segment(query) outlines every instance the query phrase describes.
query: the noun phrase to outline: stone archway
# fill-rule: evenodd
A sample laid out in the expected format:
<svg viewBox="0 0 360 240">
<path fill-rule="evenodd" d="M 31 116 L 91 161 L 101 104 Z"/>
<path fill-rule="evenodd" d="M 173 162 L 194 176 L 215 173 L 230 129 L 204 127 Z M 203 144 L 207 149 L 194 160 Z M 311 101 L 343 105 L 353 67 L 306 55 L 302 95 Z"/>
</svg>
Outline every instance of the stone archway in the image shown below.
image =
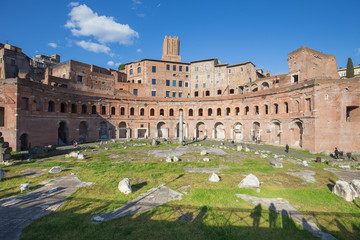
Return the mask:
<svg viewBox="0 0 360 240">
<path fill-rule="evenodd" d="M 108 127 L 106 122 L 101 122 L 100 124 L 99 135 L 99 139 L 103 140 L 107 140 L 109 139 L 109 135 L 107 134 L 109 134 Z"/>
<path fill-rule="evenodd" d="M 292 136 L 292 144 L 293 146 L 302 148 L 303 146 L 303 127 L 304 129 L 303 123 L 299 120 L 294 122 L 293 121 Z"/>
<path fill-rule="evenodd" d="M 60 145 L 64 145 L 68 144 L 68 130 L 67 123 L 63 121 L 62 120 L 59 124 L 58 133 L 58 144 Z"/>
<path fill-rule="evenodd" d="M 198 138 L 203 138 L 206 134 L 205 124 L 202 122 L 200 122 L 196 124 L 196 128 L 195 130 L 196 132 L 195 137 Z"/>
<path fill-rule="evenodd" d="M 157 137 L 162 138 L 167 138 L 168 136 L 168 129 L 166 128 L 166 124 L 163 122 L 159 122 L 157 125 Z"/>
<path fill-rule="evenodd" d="M 225 128 L 223 124 L 224 123 L 219 122 L 215 124 L 215 139 L 225 139 Z"/>
<path fill-rule="evenodd" d="M 259 140 L 261 138 L 260 131 L 260 123 L 258 122 L 254 122 L 253 125 L 252 134 L 251 134 L 252 136 L 251 138 L 254 142 L 257 138 Z"/>
<path fill-rule="evenodd" d="M 24 151 L 29 149 L 29 135 L 25 133 L 23 133 L 20 137 L 20 147 L 21 151 Z"/>
<path fill-rule="evenodd" d="M 241 123 L 235 123 L 233 127 L 233 140 L 239 142 L 237 141 L 242 141 L 244 137 L 243 132 L 243 127 Z"/>
<path fill-rule="evenodd" d="M 119 138 L 126 138 L 126 123 L 124 122 L 120 122 L 119 125 Z"/>
<path fill-rule="evenodd" d="M 82 143 L 87 142 L 88 140 L 88 123 L 85 121 L 81 121 L 79 125 L 79 142 Z"/>
<path fill-rule="evenodd" d="M 277 144 L 281 144 L 281 125 L 279 121 L 273 121 L 271 124 L 271 138 L 270 138 L 272 143 Z"/>
</svg>

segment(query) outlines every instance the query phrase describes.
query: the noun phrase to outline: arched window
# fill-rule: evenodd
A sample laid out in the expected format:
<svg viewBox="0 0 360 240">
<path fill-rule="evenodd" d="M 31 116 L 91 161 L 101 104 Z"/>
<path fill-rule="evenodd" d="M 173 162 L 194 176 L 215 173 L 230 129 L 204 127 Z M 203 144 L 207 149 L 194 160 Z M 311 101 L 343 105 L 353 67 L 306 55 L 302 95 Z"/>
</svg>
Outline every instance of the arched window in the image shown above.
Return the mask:
<svg viewBox="0 0 360 240">
<path fill-rule="evenodd" d="M 138 67 L 137 69 L 137 73 L 141 73 L 141 67 Z"/>
<path fill-rule="evenodd" d="M 193 116 L 193 109 L 189 109 L 188 114 L 188 116 Z"/>
<path fill-rule="evenodd" d="M 164 116 L 164 109 L 160 109 L 160 116 Z"/>
<path fill-rule="evenodd" d="M 269 110 L 268 105 L 264 105 L 264 111 L 266 115 L 270 112 L 267 110 Z"/>
<path fill-rule="evenodd" d="M 212 114 L 212 109 L 210 107 L 208 110 L 208 116 L 211 116 Z"/>
<path fill-rule="evenodd" d="M 235 111 L 236 116 L 238 116 L 240 113 L 240 109 L 241 108 L 237 107 L 236 106 Z"/>
<path fill-rule="evenodd" d="M 288 103 L 286 102 L 284 103 L 285 113 L 289 113 Z"/>
<path fill-rule="evenodd" d="M 61 103 L 61 107 L 60 112 L 65 113 L 66 111 L 66 103 Z"/>
<path fill-rule="evenodd" d="M 122 107 L 120 109 L 120 115 L 125 115 L 125 109 L 126 108 Z"/>
<path fill-rule="evenodd" d="M 174 116 L 174 111 L 175 110 L 171 109 L 169 111 L 169 116 Z"/>
<path fill-rule="evenodd" d="M 55 103 L 53 101 L 49 101 L 48 104 L 48 112 L 55 112 Z"/>
<path fill-rule="evenodd" d="M 102 115 L 106 114 L 106 108 L 107 107 L 103 106 L 101 108 L 101 114 L 104 114 Z"/>
<path fill-rule="evenodd" d="M 199 108 L 201 109 L 198 109 L 198 116 L 203 116 L 203 109 Z"/>
<path fill-rule="evenodd" d="M 295 103 L 295 112 L 300 112 L 300 106 L 299 101 L 296 100 Z"/>
<path fill-rule="evenodd" d="M 134 114 L 134 108 L 130 108 L 130 115 L 133 116 Z"/>
<path fill-rule="evenodd" d="M 145 111 L 144 108 L 141 108 L 140 111 L 140 116 L 144 116 L 145 115 Z"/>
<path fill-rule="evenodd" d="M 254 106 L 254 113 L 255 115 L 259 115 L 259 107 L 258 106 Z"/>
<path fill-rule="evenodd" d="M 154 116 L 155 115 L 155 111 L 152 107 L 152 109 L 150 109 L 150 116 Z"/>
<path fill-rule="evenodd" d="M 226 108 L 226 115 L 229 116 L 231 112 L 231 109 L 230 108 Z"/>
<path fill-rule="evenodd" d="M 92 114 L 96 114 L 97 113 L 96 108 L 96 106 L 94 104 L 92 107 Z"/>
<path fill-rule="evenodd" d="M 273 107 L 274 105 L 274 113 L 276 114 L 280 113 L 278 111 L 278 104 L 274 104 Z"/>
<path fill-rule="evenodd" d="M 111 115 L 115 115 L 116 113 L 115 107 L 111 107 Z"/>
<path fill-rule="evenodd" d="M 82 106 L 82 114 L 86 114 L 87 112 L 87 107 L 84 103 Z"/>
<path fill-rule="evenodd" d="M 247 105 L 244 110 L 245 115 L 248 115 L 249 111 L 249 107 Z"/>
<path fill-rule="evenodd" d="M 218 108 L 217 111 L 217 116 L 221 116 L 221 108 Z"/>
<path fill-rule="evenodd" d="M 130 75 L 133 75 L 133 69 L 130 69 L 130 73 L 129 71 Z"/>
<path fill-rule="evenodd" d="M 71 112 L 73 113 L 77 113 L 77 105 L 76 104 L 72 104 L 71 107 Z"/>
</svg>

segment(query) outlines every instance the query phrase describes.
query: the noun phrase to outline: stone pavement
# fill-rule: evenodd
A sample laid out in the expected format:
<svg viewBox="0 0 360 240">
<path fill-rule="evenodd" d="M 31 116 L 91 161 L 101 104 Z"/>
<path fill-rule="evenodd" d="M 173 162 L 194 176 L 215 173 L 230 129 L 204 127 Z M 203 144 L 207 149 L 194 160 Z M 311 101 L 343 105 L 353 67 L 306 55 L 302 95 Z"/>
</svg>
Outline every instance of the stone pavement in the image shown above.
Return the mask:
<svg viewBox="0 0 360 240">
<path fill-rule="evenodd" d="M 179 146 L 173 149 L 167 150 L 151 150 L 147 153 L 150 155 L 155 155 L 156 158 L 165 158 L 169 156 L 172 157 L 174 156 L 179 157 L 187 153 L 198 152 L 199 154 L 202 150 L 206 150 L 208 154 L 225 155 L 227 153 L 220 149 L 202 146 L 194 146 L 188 145 L 186 146 Z"/>
<path fill-rule="evenodd" d="M 91 185 L 93 183 L 81 182 L 76 175 L 71 174 L 57 179 L 53 179 L 42 183 L 43 185 L 31 192 L 3 199 L 0 200 L 0 240 L 14 240 L 20 238 L 22 229 L 28 225 L 36 219 L 60 208 L 62 204 L 70 194 L 79 188 Z"/>
<path fill-rule="evenodd" d="M 260 204 L 262 207 L 267 208 L 292 218 L 296 223 L 302 225 L 304 229 L 312 233 L 314 236 L 319 237 L 323 240 L 336 240 L 336 238 L 329 234 L 321 231 L 314 222 L 304 217 L 302 213 L 295 209 L 288 201 L 281 198 L 262 198 L 251 196 L 244 194 L 236 194 L 237 197 L 242 199 L 249 203 L 255 204 L 256 205 Z"/>
<path fill-rule="evenodd" d="M 332 168 L 324 168 L 324 170 L 330 171 L 336 174 L 339 178 L 339 179 L 344 181 L 349 182 L 354 179 L 359 179 L 360 181 L 360 170 L 343 170 Z"/>
<path fill-rule="evenodd" d="M 127 203 L 121 207 L 112 211 L 100 215 L 96 215 L 91 218 L 92 223 L 96 223 L 110 220 L 114 219 L 130 214 L 134 214 L 150 210 L 165 203 L 169 201 L 176 200 L 182 200 L 182 194 L 175 191 L 163 185 L 162 184 L 159 188 L 155 188 L 148 190 L 148 192 Z"/>
</svg>

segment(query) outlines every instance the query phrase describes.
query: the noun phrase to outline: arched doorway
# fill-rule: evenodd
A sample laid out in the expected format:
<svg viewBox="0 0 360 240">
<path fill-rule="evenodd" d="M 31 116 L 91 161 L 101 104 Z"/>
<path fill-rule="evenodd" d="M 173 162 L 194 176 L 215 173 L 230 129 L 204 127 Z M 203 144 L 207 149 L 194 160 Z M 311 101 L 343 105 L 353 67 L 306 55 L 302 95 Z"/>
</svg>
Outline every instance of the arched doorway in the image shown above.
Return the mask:
<svg viewBox="0 0 360 240">
<path fill-rule="evenodd" d="M 259 141 L 260 135 L 260 123 L 258 122 L 254 122 L 253 124 L 252 139 L 254 142 L 257 138 Z"/>
<path fill-rule="evenodd" d="M 293 132 L 292 136 L 293 142 L 292 140 L 293 146 L 294 146 L 302 148 L 303 144 L 302 142 L 303 138 L 303 123 L 300 121 L 295 121 L 293 124 Z"/>
<path fill-rule="evenodd" d="M 58 134 L 58 144 L 60 145 L 64 145 L 68 143 L 68 128 L 66 122 L 62 121 L 59 123 Z"/>
<path fill-rule="evenodd" d="M 166 127 L 166 124 L 163 122 L 159 122 L 157 125 L 157 129 L 158 137 L 161 138 L 167 138 L 168 136 L 168 131 Z"/>
<path fill-rule="evenodd" d="M 279 121 L 273 121 L 271 124 L 271 139 L 272 143 L 277 144 L 281 144 L 281 126 Z"/>
<path fill-rule="evenodd" d="M 243 140 L 243 133 L 242 124 L 240 123 L 236 123 L 233 128 L 233 135 L 234 133 L 233 137 L 235 141 L 239 141 Z"/>
<path fill-rule="evenodd" d="M 25 133 L 21 135 L 20 138 L 20 145 L 21 151 L 24 151 L 29 149 L 29 138 L 28 134 Z"/>
<path fill-rule="evenodd" d="M 119 138 L 126 138 L 126 123 L 124 122 L 120 122 L 119 125 Z"/>
<path fill-rule="evenodd" d="M 87 142 L 88 138 L 88 123 L 85 121 L 81 121 L 79 125 L 79 142 L 82 143 Z"/>
<path fill-rule="evenodd" d="M 187 136 L 186 135 L 187 129 L 186 131 L 187 127 L 185 122 L 183 122 L 183 137 Z M 176 136 L 174 136 L 178 138 L 180 133 L 179 130 L 179 123 L 176 124 L 176 130 L 175 128 L 176 132 Z"/>
<path fill-rule="evenodd" d="M 215 139 L 225 139 L 225 128 L 223 124 L 224 123 L 219 122 L 215 124 Z"/>
<path fill-rule="evenodd" d="M 198 138 L 202 138 L 206 135 L 205 124 L 203 122 L 199 122 L 198 124 L 197 122 L 196 129 L 196 134 L 195 134 L 196 136 L 194 137 Z"/>
<path fill-rule="evenodd" d="M 109 139 L 108 132 L 109 134 L 107 123 L 105 122 L 101 122 L 100 124 L 99 135 L 99 139 L 103 139 L 105 140 Z"/>
</svg>

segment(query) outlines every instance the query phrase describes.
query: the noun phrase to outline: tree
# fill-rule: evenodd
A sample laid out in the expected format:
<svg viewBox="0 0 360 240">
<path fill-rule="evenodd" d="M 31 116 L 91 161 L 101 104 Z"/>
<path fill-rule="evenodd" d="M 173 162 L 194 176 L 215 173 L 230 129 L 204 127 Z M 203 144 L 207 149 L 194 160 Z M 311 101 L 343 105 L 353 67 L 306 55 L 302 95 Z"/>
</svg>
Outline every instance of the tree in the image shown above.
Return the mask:
<svg viewBox="0 0 360 240">
<path fill-rule="evenodd" d="M 124 70 L 125 68 L 125 64 L 121 64 L 120 66 L 119 64 L 118 70 L 121 71 L 119 70 Z"/>
<path fill-rule="evenodd" d="M 354 70 L 353 63 L 351 58 L 348 58 L 346 73 L 346 77 L 349 78 L 355 77 L 354 76 Z"/>
</svg>

